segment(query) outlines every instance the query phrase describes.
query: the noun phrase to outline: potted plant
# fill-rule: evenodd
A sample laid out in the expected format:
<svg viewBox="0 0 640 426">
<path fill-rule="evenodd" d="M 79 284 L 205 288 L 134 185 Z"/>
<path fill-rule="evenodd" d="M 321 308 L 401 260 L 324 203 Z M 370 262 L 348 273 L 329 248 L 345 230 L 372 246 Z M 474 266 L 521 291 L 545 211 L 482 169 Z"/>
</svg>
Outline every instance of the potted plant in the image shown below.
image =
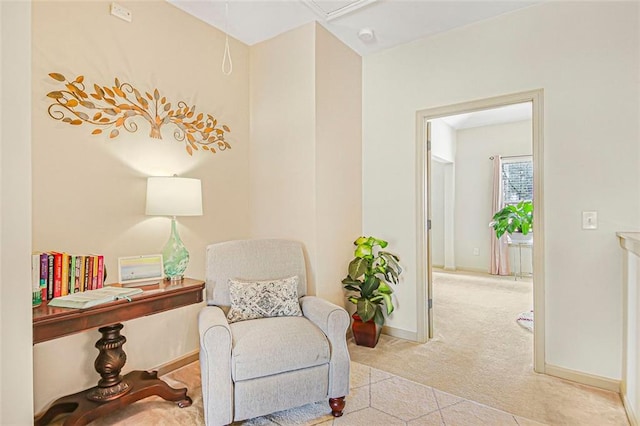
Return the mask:
<svg viewBox="0 0 640 426">
<path fill-rule="evenodd" d="M 349 263 L 348 274 L 342 281 L 344 288 L 352 293 L 348 296 L 348 300 L 356 306 L 356 311 L 353 315 L 352 329 L 356 344 L 375 348 L 385 320 L 383 305 L 388 316 L 394 309 L 391 295 L 393 291 L 389 284 L 398 284 L 402 269 L 399 264 L 398 256 L 382 250 L 387 247 L 388 242 L 372 237 L 366 237 L 362 236 L 355 241 L 355 258 Z"/>
<path fill-rule="evenodd" d="M 500 238 L 506 231 L 512 238 L 514 234 L 520 233 L 526 235 L 533 231 L 533 205 L 532 201 L 528 200 L 513 204 L 507 205 L 499 211 L 495 213 L 489 225 L 495 230 L 496 237 Z"/>
</svg>

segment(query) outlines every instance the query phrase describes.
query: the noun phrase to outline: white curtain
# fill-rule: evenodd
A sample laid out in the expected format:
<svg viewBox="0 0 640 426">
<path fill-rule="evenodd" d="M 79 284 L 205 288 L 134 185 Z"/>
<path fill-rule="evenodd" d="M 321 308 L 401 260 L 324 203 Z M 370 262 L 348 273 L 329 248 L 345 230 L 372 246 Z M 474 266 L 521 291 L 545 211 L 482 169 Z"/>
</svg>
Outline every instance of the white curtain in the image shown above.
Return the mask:
<svg viewBox="0 0 640 426">
<path fill-rule="evenodd" d="M 499 239 L 495 237 L 495 231 L 491 227 L 491 243 L 490 274 L 497 275 L 510 275 L 510 271 L 508 247 L 506 233 Z M 502 164 L 500 155 L 493 155 L 493 180 L 492 203 L 492 216 L 503 207 L 503 187 L 501 174 Z"/>
</svg>

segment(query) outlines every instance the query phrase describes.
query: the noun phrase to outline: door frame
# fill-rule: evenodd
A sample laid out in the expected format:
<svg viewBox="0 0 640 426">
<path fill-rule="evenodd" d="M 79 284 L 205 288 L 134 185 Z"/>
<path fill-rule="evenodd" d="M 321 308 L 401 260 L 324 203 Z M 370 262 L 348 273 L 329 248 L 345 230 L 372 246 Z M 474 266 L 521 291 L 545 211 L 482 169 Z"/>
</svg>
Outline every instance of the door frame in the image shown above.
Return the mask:
<svg viewBox="0 0 640 426">
<path fill-rule="evenodd" d="M 416 253 L 417 281 L 416 285 L 417 307 L 417 340 L 424 344 L 431 336 L 432 330 L 431 314 L 428 301 L 432 299 L 430 274 L 431 274 L 430 236 L 427 230 L 427 222 L 429 218 L 429 199 L 428 194 L 430 176 L 430 151 L 427 146 L 427 121 L 447 116 L 495 108 L 514 104 L 532 102 L 532 147 L 534 174 L 534 222 L 536 226 L 534 234 L 533 255 L 533 307 L 535 315 L 533 362 L 534 372 L 545 373 L 545 279 L 544 256 L 544 208 L 543 163 L 544 159 L 543 106 L 543 89 L 529 91 L 420 110 L 416 112 L 416 177 L 417 181 L 416 206 L 417 227 L 416 238 Z"/>
</svg>

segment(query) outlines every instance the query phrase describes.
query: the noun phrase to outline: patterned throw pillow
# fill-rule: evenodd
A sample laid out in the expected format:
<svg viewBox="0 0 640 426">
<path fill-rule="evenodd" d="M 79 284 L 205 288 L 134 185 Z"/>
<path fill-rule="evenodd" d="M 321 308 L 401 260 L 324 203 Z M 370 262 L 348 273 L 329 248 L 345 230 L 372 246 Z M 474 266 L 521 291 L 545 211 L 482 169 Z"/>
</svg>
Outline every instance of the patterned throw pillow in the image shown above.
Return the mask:
<svg viewBox="0 0 640 426">
<path fill-rule="evenodd" d="M 297 275 L 289 278 L 252 282 L 245 282 L 229 278 L 229 285 L 231 306 L 227 318 L 230 323 L 258 318 L 282 316 L 302 316 L 297 292 L 298 280 Z"/>
</svg>

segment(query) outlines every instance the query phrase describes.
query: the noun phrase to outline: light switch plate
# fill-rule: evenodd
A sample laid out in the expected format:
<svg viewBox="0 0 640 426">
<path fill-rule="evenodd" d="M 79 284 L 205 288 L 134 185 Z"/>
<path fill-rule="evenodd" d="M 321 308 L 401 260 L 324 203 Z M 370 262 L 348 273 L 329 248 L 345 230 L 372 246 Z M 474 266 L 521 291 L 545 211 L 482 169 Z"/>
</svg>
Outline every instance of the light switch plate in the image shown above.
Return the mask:
<svg viewBox="0 0 640 426">
<path fill-rule="evenodd" d="M 582 214 L 582 229 L 593 230 L 598 228 L 597 217 L 597 212 L 595 211 L 583 211 Z"/>
</svg>

